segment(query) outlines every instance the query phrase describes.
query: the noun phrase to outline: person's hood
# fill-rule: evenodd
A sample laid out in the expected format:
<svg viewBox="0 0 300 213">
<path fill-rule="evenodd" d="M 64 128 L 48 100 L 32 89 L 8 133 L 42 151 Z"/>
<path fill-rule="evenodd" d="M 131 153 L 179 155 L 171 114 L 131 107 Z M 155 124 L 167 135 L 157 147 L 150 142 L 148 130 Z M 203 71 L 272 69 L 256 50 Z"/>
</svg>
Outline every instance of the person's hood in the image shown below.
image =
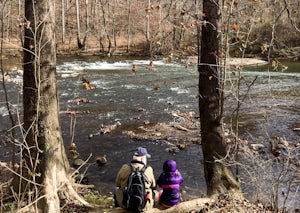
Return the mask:
<svg viewBox="0 0 300 213">
<path fill-rule="evenodd" d="M 177 170 L 177 166 L 175 161 L 173 160 L 166 160 L 163 165 L 163 168 L 164 172 L 175 172 Z"/>
</svg>

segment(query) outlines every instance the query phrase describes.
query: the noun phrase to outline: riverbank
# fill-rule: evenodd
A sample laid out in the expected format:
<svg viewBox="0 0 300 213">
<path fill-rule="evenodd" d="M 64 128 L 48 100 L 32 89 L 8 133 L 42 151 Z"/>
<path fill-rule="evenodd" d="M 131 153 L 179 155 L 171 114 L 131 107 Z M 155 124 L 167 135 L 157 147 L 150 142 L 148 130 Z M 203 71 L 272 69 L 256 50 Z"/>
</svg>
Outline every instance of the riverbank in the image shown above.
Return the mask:
<svg viewBox="0 0 300 213">
<path fill-rule="evenodd" d="M 173 213 L 182 212 L 223 212 L 232 211 L 233 209 L 237 212 L 273 212 L 268 210 L 260 203 L 252 203 L 242 197 L 234 197 L 227 195 L 216 195 L 209 198 L 207 197 L 199 198 L 183 202 L 176 206 L 168 209 L 165 209 L 156 203 L 154 207 L 146 212 L 149 213 L 161 213 L 163 212 L 168 213 L 175 212 Z M 113 207 L 113 201 L 112 197 L 106 196 L 102 196 L 94 192 L 87 188 L 81 187 L 85 190 L 79 193 L 94 207 L 87 207 L 78 203 L 74 202 L 62 201 L 62 205 L 61 212 L 64 213 L 72 212 L 89 213 L 105 212 L 108 213 L 128 213 L 128 211 L 119 207 Z M 1 207 L 2 211 L 3 209 L 9 210 L 15 205 L 11 201 L 7 203 L 3 198 L 8 198 L 2 195 L 6 194 L 10 194 L 9 190 L 10 182 L 12 179 L 12 174 L 9 170 L 9 164 L 0 161 L 0 177 Z"/>
</svg>

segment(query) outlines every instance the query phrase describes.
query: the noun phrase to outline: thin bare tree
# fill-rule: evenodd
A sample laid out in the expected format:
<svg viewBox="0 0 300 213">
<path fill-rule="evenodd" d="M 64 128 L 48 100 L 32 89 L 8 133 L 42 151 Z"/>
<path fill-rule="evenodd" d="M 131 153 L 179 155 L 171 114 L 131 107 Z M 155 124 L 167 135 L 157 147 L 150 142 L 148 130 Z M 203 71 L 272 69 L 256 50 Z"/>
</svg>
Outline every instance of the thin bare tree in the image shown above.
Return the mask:
<svg viewBox="0 0 300 213">
<path fill-rule="evenodd" d="M 130 47 L 130 42 L 131 26 L 131 0 L 127 0 L 127 8 L 128 6 L 127 12 L 128 10 L 127 19 L 127 47 L 126 51 L 128 54 Z"/>
<path fill-rule="evenodd" d="M 109 13 L 110 2 L 107 0 L 100 0 L 101 4 L 102 19 L 103 23 L 103 29 L 107 39 L 108 43 L 108 49 L 107 51 L 110 55 L 111 51 L 112 45 L 111 37 L 108 30 L 108 24 L 109 14 L 107 14 L 107 10 Z"/>
<path fill-rule="evenodd" d="M 89 21 L 88 4 L 88 0 L 85 0 L 85 21 L 86 19 L 85 31 L 83 34 L 83 38 L 81 38 L 82 36 L 81 37 L 82 32 L 81 31 L 81 27 L 80 8 L 81 6 L 79 0 L 76 0 L 76 11 L 77 29 L 77 45 L 79 50 L 85 50 L 86 48 L 87 38 L 89 30 Z"/>
<path fill-rule="evenodd" d="M 65 0 L 61 0 L 61 13 L 62 19 L 61 17 L 62 25 L 62 36 L 61 34 L 62 38 L 61 36 L 62 40 L 62 43 L 66 42 L 65 41 Z"/>
</svg>

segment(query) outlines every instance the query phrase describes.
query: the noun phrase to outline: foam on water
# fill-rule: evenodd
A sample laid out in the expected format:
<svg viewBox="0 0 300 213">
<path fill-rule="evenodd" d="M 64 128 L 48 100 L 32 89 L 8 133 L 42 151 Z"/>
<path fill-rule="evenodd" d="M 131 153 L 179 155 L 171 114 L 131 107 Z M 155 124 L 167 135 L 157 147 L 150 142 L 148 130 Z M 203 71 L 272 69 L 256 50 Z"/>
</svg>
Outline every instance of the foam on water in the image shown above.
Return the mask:
<svg viewBox="0 0 300 213">
<path fill-rule="evenodd" d="M 111 62 L 105 61 L 85 62 L 81 61 L 65 62 L 61 65 L 57 65 L 57 72 L 60 73 L 69 73 L 78 72 L 86 70 L 126 70 L 131 69 L 131 68 L 133 64 L 137 65 L 148 66 L 150 62 L 150 60 L 122 60 L 124 61 Z M 180 67 L 183 66 L 178 64 L 172 63 L 166 63 L 166 61 L 162 60 L 156 60 L 158 61 L 153 61 L 154 66 L 165 66 L 176 67 Z"/>
<path fill-rule="evenodd" d="M 174 91 L 178 94 L 188 94 L 189 92 L 187 89 L 178 87 L 171 87 L 170 90 L 173 91 Z"/>
<path fill-rule="evenodd" d="M 9 113 L 6 106 L 1 106 L 0 109 L 0 116 L 5 117 L 9 115 Z M 13 114 L 17 113 L 18 109 L 17 110 L 18 105 L 14 104 L 9 107 L 12 109 L 10 109 L 12 113 Z"/>
<path fill-rule="evenodd" d="M 0 115 L 3 117 L 7 116 L 8 114 L 7 108 L 4 106 L 2 107 L 0 107 Z"/>
</svg>

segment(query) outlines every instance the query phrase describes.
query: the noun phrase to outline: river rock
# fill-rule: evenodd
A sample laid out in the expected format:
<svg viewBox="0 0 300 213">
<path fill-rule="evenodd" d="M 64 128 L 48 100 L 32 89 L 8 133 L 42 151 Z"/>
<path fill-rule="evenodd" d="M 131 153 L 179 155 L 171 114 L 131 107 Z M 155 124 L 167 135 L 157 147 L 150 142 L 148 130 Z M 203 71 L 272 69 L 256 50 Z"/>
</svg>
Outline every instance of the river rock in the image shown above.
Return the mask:
<svg viewBox="0 0 300 213">
<path fill-rule="evenodd" d="M 178 147 L 177 146 L 173 146 L 167 149 L 170 153 L 178 153 L 180 151 Z"/>
<path fill-rule="evenodd" d="M 105 154 L 104 156 L 100 156 L 96 158 L 96 162 L 98 166 L 102 166 L 106 164 L 107 163 L 107 159 Z"/>
<path fill-rule="evenodd" d="M 186 143 L 183 143 L 175 145 L 177 146 L 179 150 L 183 150 L 186 149 L 187 145 Z"/>
<path fill-rule="evenodd" d="M 78 167 L 84 164 L 84 161 L 82 159 L 78 158 L 79 159 L 75 159 L 73 163 L 74 168 L 75 167 Z"/>
<path fill-rule="evenodd" d="M 250 148 L 254 150 L 254 151 L 258 151 L 262 150 L 265 146 L 262 144 L 250 144 Z"/>
</svg>

